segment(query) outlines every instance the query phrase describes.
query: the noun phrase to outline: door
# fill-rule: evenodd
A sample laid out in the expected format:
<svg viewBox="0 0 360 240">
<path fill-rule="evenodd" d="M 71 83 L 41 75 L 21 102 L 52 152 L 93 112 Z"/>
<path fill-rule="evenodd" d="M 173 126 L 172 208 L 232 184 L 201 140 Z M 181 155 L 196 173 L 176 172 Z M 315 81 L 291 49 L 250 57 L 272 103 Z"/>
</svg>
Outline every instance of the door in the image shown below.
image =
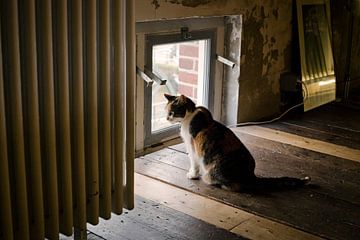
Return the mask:
<svg viewBox="0 0 360 240">
<path fill-rule="evenodd" d="M 145 36 L 145 70 L 150 71 L 161 79 L 166 80 L 166 84 L 162 85 L 156 81 L 151 85 L 144 84 L 144 118 L 145 146 L 150 146 L 161 141 L 178 135 L 179 128 L 179 124 L 170 124 L 166 119 L 166 113 L 165 109 L 167 101 L 164 97 L 164 93 L 175 95 L 183 94 L 192 99 L 198 105 L 205 106 L 211 110 L 213 107 L 213 100 L 211 96 L 213 92 L 213 76 L 215 48 L 215 34 L 214 30 L 188 32 L 186 30 L 176 34 L 158 34 Z"/>
</svg>

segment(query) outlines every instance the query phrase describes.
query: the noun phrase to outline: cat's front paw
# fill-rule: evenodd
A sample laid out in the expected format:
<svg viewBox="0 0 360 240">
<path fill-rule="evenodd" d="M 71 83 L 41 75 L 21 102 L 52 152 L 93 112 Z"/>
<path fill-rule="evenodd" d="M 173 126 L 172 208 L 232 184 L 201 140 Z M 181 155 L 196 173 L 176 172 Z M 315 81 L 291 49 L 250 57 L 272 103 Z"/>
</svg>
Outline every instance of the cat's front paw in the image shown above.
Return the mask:
<svg viewBox="0 0 360 240">
<path fill-rule="evenodd" d="M 187 174 L 187 178 L 190 179 L 194 180 L 195 179 L 199 179 L 200 177 L 200 175 L 198 171 L 194 170 L 189 170 Z"/>
</svg>

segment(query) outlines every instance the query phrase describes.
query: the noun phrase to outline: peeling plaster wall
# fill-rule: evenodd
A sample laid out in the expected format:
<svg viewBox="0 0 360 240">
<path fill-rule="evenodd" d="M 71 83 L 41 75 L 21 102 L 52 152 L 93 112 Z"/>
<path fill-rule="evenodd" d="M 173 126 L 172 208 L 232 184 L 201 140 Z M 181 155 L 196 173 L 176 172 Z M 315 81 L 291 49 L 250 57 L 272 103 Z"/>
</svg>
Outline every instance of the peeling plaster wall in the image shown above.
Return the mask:
<svg viewBox="0 0 360 240">
<path fill-rule="evenodd" d="M 282 72 L 290 71 L 291 65 L 289 60 L 291 37 L 292 1 L 284 0 L 261 0 L 263 1 L 239 0 L 136 0 L 136 21 L 142 21 L 185 17 L 202 16 L 243 15 L 243 28 L 241 40 L 241 54 L 239 84 L 238 113 L 238 122 L 261 119 L 262 118 L 271 116 L 279 112 L 280 101 L 279 78 Z"/>
<path fill-rule="evenodd" d="M 281 72 L 290 71 L 291 63 L 285 60 L 291 59 L 287 56 L 291 47 L 291 12 L 292 6 L 290 1 L 277 1 L 277 6 L 268 3 L 276 1 L 266 1 L 268 5 L 257 5 L 245 11 L 244 15 L 242 48 L 241 51 L 241 64 L 239 104 L 239 110 L 238 114 L 240 122 L 258 119 L 276 114 L 279 110 L 280 100 L 279 80 Z"/>
</svg>

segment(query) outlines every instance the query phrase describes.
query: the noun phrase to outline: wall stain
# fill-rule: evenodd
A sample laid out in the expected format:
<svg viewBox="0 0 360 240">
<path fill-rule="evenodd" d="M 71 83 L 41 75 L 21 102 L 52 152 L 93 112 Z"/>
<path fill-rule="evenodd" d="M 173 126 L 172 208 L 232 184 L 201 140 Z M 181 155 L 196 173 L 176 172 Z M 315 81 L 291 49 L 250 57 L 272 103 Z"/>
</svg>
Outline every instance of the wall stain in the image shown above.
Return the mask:
<svg viewBox="0 0 360 240">
<path fill-rule="evenodd" d="M 225 4 L 227 0 L 166 0 L 164 1 L 173 4 L 181 4 L 182 6 L 195 8 L 201 5 L 207 5 L 211 3 L 218 3 L 222 5 L 224 5 Z M 160 6 L 159 0 L 152 0 L 150 4 L 154 5 L 155 9 L 159 8 Z"/>
<path fill-rule="evenodd" d="M 246 72 L 243 72 L 243 79 L 250 80 L 254 78 L 258 79 L 262 78 L 262 65 L 257 63 L 262 62 L 263 56 L 263 47 L 264 37 L 260 31 L 264 24 L 264 18 L 257 16 L 257 6 L 254 6 L 251 10 L 247 10 L 244 17 L 243 28 L 244 33 L 247 36 L 243 39 L 242 46 L 242 63 L 241 68 L 246 69 Z"/>
<path fill-rule="evenodd" d="M 276 61 L 278 60 L 279 52 L 279 50 L 277 49 L 273 50 L 271 52 L 271 59 L 272 59 Z"/>
<path fill-rule="evenodd" d="M 290 44 L 282 38 L 282 34 L 287 34 L 287 23 L 282 22 L 278 22 L 281 15 L 284 19 L 283 8 L 269 4 L 255 4 L 245 10 L 243 15 L 244 19 L 243 24 L 243 36 L 241 46 L 241 64 L 240 68 L 241 72 L 239 80 L 240 87 L 239 88 L 239 110 L 238 114 L 240 121 L 247 121 L 255 119 L 259 117 L 269 116 L 278 111 L 277 107 L 269 108 L 269 105 L 279 106 L 280 97 L 279 96 L 279 79 L 280 75 L 283 71 L 287 71 L 291 64 L 285 64 L 284 60 L 290 61 L 291 55 L 291 51 L 289 51 Z"/>
<path fill-rule="evenodd" d="M 265 12 L 265 10 L 263 6 L 261 6 L 260 13 L 261 11 L 260 16 L 261 18 L 265 18 L 266 17 Z"/>
<path fill-rule="evenodd" d="M 272 12 L 276 20 L 278 20 L 278 14 L 279 16 L 278 11 L 280 9 L 277 8 L 272 10 L 274 11 Z"/>
<path fill-rule="evenodd" d="M 211 0 L 181 0 L 183 1 L 175 0 L 167 0 L 171 3 L 182 4 L 183 6 L 190 7 L 196 7 L 200 5 L 205 5 L 213 1 Z"/>
<path fill-rule="evenodd" d="M 155 8 L 156 9 L 160 7 L 159 1 L 157 0 L 152 0 L 151 2 L 152 6 L 153 4 Z"/>
</svg>

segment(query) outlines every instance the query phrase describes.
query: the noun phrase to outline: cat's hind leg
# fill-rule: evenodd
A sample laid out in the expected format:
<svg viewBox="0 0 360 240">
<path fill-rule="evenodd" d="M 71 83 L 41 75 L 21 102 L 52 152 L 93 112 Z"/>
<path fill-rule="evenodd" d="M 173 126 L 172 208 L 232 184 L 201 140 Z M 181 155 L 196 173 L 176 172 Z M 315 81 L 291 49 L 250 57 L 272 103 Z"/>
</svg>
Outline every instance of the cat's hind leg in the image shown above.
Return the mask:
<svg viewBox="0 0 360 240">
<path fill-rule="evenodd" d="M 221 186 L 221 183 L 218 178 L 217 180 L 215 169 L 215 164 L 209 164 L 205 166 L 206 165 L 202 164 L 202 174 L 201 178 L 203 182 L 209 185 L 217 186 Z"/>
<path fill-rule="evenodd" d="M 210 176 L 209 172 L 204 173 L 201 177 L 201 178 L 203 182 L 209 185 L 215 185 L 217 184 L 215 180 L 214 182 L 214 179 Z"/>
<path fill-rule="evenodd" d="M 237 192 L 241 192 L 239 191 L 243 190 L 243 185 L 239 183 L 228 183 L 224 184 L 219 178 L 218 180 L 215 174 L 214 176 L 214 172 L 210 171 L 207 171 L 206 173 L 201 176 L 201 178 L 203 181 L 205 183 L 209 185 L 214 186 L 227 190 Z"/>
</svg>

